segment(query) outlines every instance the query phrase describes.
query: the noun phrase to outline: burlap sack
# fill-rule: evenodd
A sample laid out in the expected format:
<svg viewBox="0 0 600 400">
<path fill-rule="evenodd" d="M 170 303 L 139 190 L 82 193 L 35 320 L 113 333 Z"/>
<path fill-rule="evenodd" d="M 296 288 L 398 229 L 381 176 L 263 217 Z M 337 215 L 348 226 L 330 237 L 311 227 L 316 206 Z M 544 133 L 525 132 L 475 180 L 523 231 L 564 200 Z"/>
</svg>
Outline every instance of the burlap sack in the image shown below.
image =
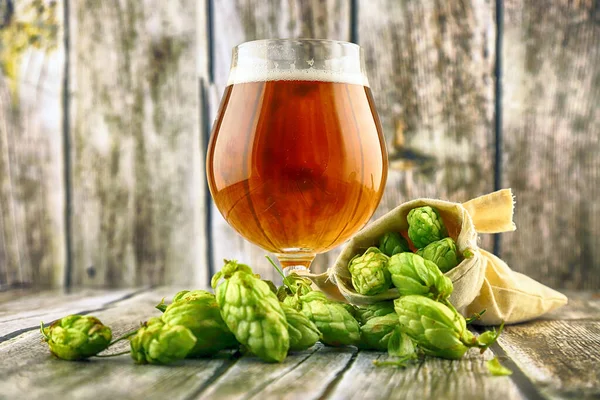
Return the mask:
<svg viewBox="0 0 600 400">
<path fill-rule="evenodd" d="M 555 291 L 524 275 L 514 272 L 500 259 L 480 248 L 477 243 L 478 233 L 494 233 L 512 231 L 516 229 L 512 220 L 513 210 L 513 197 L 510 189 L 504 189 L 469 201 L 463 204 L 431 199 L 418 199 L 402 204 L 367 226 L 353 237 L 346 245 L 333 266 L 325 274 L 315 275 L 307 274 L 318 287 L 332 297 L 345 300 L 354 304 L 367 304 L 399 297 L 398 292 L 395 288 L 375 296 L 365 296 L 354 291 L 347 266 L 351 258 L 371 246 L 376 246 L 380 236 L 389 231 L 403 232 L 408 229 L 407 214 L 413 208 L 428 205 L 437 209 L 445 223 L 450 236 L 455 239 L 458 251 L 463 254 L 468 250 L 471 255 L 446 274 L 452 281 L 455 288 L 449 301 L 464 315 L 469 316 L 486 308 L 486 314 L 477 322 L 482 325 L 499 324 L 503 321 L 508 324 L 530 320 L 567 303 L 567 298 L 559 292 Z"/>
</svg>

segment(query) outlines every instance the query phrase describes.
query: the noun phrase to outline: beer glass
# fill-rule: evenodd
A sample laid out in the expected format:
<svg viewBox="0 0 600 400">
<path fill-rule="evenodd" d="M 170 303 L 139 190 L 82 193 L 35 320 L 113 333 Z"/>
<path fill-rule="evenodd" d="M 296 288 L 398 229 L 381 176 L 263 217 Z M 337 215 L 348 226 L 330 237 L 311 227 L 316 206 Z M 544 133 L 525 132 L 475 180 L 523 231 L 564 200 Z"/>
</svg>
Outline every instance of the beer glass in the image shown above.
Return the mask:
<svg viewBox="0 0 600 400">
<path fill-rule="evenodd" d="M 316 254 L 326 251 L 342 243 L 367 223 L 382 198 L 387 176 L 387 154 L 380 124 L 365 72 L 361 48 L 355 44 L 338 41 L 277 39 L 246 42 L 234 48 L 229 78 L 211 135 L 207 157 L 207 175 L 210 190 L 216 205 L 227 222 L 247 240 L 276 255 L 287 273 L 297 269 L 308 269 Z"/>
</svg>

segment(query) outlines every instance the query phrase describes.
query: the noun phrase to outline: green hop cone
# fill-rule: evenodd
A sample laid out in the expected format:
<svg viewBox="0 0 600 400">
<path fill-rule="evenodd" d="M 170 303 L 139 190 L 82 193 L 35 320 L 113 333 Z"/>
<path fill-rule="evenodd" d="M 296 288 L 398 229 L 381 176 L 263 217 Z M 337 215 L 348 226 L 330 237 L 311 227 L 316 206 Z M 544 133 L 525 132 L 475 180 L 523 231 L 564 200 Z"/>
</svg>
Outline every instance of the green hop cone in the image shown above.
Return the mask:
<svg viewBox="0 0 600 400">
<path fill-rule="evenodd" d="M 312 291 L 311 285 L 312 281 L 308 278 L 302 277 L 296 273 L 292 273 L 284 278 L 284 285 L 278 288 L 276 293 L 279 300 L 283 302 L 286 297 L 294 296 L 299 290 L 301 295 Z"/>
<path fill-rule="evenodd" d="M 438 266 L 442 273 L 446 273 L 458 265 L 459 261 L 457 254 L 456 244 L 452 238 L 447 237 L 438 241 L 432 242 L 425 247 L 418 250 L 416 253 L 417 254 L 425 259 L 433 262 Z"/>
<path fill-rule="evenodd" d="M 352 277 L 352 284 L 357 292 L 364 295 L 374 295 L 386 291 L 391 285 L 390 275 L 387 268 L 389 257 L 384 254 L 377 248 L 372 247 L 366 250 L 364 254 L 355 256 L 350 262 L 348 267 Z"/>
<path fill-rule="evenodd" d="M 194 347 L 197 341 L 193 333 L 186 327 L 179 325 L 175 326 L 167 324 L 160 318 L 155 317 L 148 320 L 137 332 L 130 340 L 131 354 L 132 359 L 138 364 L 168 364 L 185 358 Z"/>
<path fill-rule="evenodd" d="M 401 296 L 412 295 L 421 295 L 431 297 L 437 300 L 442 300 L 446 299 L 451 295 L 453 288 L 452 281 L 442 273 L 435 263 L 424 259 L 417 254 L 405 252 L 392 256 L 388 264 L 388 268 L 391 275 L 391 280 Z"/>
<path fill-rule="evenodd" d="M 372 318 L 377 317 L 384 316 L 395 312 L 394 305 L 392 301 L 385 301 L 368 305 L 356 307 L 356 313 L 355 317 L 362 326 Z"/>
<path fill-rule="evenodd" d="M 400 325 L 400 330 L 411 338 L 425 354 L 450 359 L 460 359 L 470 347 L 477 347 L 484 350 L 495 342 L 500 333 L 495 331 L 487 332 L 478 337 L 472 334 L 466 327 L 466 320 L 450 305 L 446 305 L 423 296 L 411 295 L 399 298 L 394 301 L 396 313 L 398 314 Z"/>
<path fill-rule="evenodd" d="M 345 307 L 341 303 L 329 300 L 322 292 L 312 291 L 299 297 L 297 304 L 304 315 L 314 322 L 316 326 L 322 335 L 321 341 L 327 345 L 334 346 L 357 345 L 360 340 L 360 330 L 358 322 Z"/>
<path fill-rule="evenodd" d="M 187 357 L 201 357 L 213 355 L 224 349 L 237 347 L 238 343 L 223 320 L 214 295 L 206 291 L 200 290 L 179 292 L 174 298 L 174 301 L 168 306 L 162 316 L 162 320 L 166 323 L 173 326 L 183 326 L 189 329 L 194 335 L 196 339 L 196 343 L 193 349 L 188 353 Z"/>
<path fill-rule="evenodd" d="M 393 255 L 398 253 L 410 251 L 410 248 L 406 239 L 396 232 L 390 232 L 383 235 L 379 240 L 379 250 L 389 257 Z"/>
<path fill-rule="evenodd" d="M 268 285 L 253 275 L 249 267 L 243 264 L 239 264 L 235 261 L 230 261 L 212 278 L 212 285 L 216 292 L 216 299 L 223 319 L 238 341 L 242 344 L 251 352 L 265 361 L 272 362 L 280 362 L 284 360 L 288 352 L 290 341 L 284 312 L 276 296 L 270 289 Z M 225 278 L 223 282 L 219 282 L 221 278 Z"/>
<path fill-rule="evenodd" d="M 266 283 L 271 291 L 275 294 L 277 293 L 277 288 L 275 284 L 270 280 L 267 280 L 263 279 L 262 281 Z"/>
<path fill-rule="evenodd" d="M 399 320 L 398 316 L 395 312 L 384 316 L 374 317 L 368 320 L 365 324 L 360 327 L 361 339 L 358 347 L 362 349 L 384 351 L 388 349 L 388 343 L 391 336 L 396 327 L 399 325 Z"/>
<path fill-rule="evenodd" d="M 95 355 L 106 349 L 110 344 L 112 337 L 112 333 L 110 328 L 102 324 L 100 320 L 92 316 L 70 315 L 56 321 L 47 327 L 44 327 L 42 322 L 40 329 L 44 340 L 48 343 L 51 353 L 58 358 L 66 360 L 81 360 Z"/>
<path fill-rule="evenodd" d="M 288 331 L 290 339 L 290 350 L 297 351 L 304 350 L 311 347 L 320 339 L 321 335 L 315 324 L 303 314 L 290 306 L 282 304 L 282 308 L 285 314 L 288 325 Z"/>
<path fill-rule="evenodd" d="M 447 230 L 440 216 L 436 210 L 428 206 L 414 208 L 409 212 L 407 218 L 409 226 L 408 235 L 415 247 L 420 248 L 424 247 L 431 243 L 442 239 L 448 236 Z"/>
</svg>

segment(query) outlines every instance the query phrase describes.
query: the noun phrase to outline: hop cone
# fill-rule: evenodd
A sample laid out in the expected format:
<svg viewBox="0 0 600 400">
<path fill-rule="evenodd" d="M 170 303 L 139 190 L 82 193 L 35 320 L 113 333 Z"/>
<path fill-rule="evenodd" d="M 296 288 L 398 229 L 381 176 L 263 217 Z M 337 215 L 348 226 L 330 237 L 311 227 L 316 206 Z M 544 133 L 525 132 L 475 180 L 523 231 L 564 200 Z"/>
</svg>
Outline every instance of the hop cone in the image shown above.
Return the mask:
<svg viewBox="0 0 600 400">
<path fill-rule="evenodd" d="M 69 360 L 78 360 L 87 358 L 93 356 L 106 349 L 111 341 L 112 337 L 112 333 L 110 328 L 102 324 L 100 320 L 92 316 L 70 315 L 54 322 L 48 327 L 44 328 L 43 323 L 40 329 L 44 340 L 48 343 L 51 353 L 60 359 Z"/>
<path fill-rule="evenodd" d="M 235 347 L 237 346 L 237 341 L 223 320 L 214 295 L 206 291 L 200 290 L 179 292 L 174 298 L 174 302 L 169 305 L 162 316 L 162 320 L 166 323 L 173 326 L 183 326 L 189 329 L 194 335 L 196 339 L 196 343 L 193 349 L 188 353 L 188 357 L 200 357 L 213 355 L 224 349 Z"/>
<path fill-rule="evenodd" d="M 390 275 L 387 268 L 389 258 L 378 249 L 373 247 L 366 250 L 364 254 L 355 256 L 350 262 L 348 267 L 352 277 L 352 282 L 355 289 L 358 293 L 365 295 L 375 295 L 389 289 L 391 284 Z"/>
<path fill-rule="evenodd" d="M 361 338 L 359 347 L 363 349 L 384 351 L 388 349 L 388 342 L 394 330 L 399 324 L 399 319 L 397 314 L 394 311 L 393 313 L 383 316 L 374 317 L 368 320 L 365 324 L 360 327 Z"/>
<path fill-rule="evenodd" d="M 442 273 L 446 273 L 458 265 L 459 261 L 457 255 L 457 250 L 456 245 L 453 239 L 448 237 L 441 240 L 433 242 L 425 247 L 418 250 L 416 254 L 420 255 L 425 259 L 433 262 L 438 266 Z"/>
<path fill-rule="evenodd" d="M 284 278 L 284 285 L 278 288 L 276 293 L 279 300 L 283 302 L 286 297 L 294 296 L 299 290 L 301 295 L 312 291 L 311 285 L 312 281 L 295 273 L 293 273 L 288 276 Z"/>
<path fill-rule="evenodd" d="M 448 236 L 446 228 L 441 218 L 436 210 L 429 206 L 425 206 L 413 209 L 409 212 L 407 218 L 409 226 L 408 235 L 414 245 L 418 248 L 424 247 L 431 243 L 442 239 Z"/>
<path fill-rule="evenodd" d="M 364 306 L 358 306 L 356 309 L 356 318 L 361 325 L 363 325 L 372 318 L 377 317 L 384 316 L 394 312 L 394 306 L 392 301 L 385 302 L 380 302 Z"/>
<path fill-rule="evenodd" d="M 290 341 L 284 312 L 275 294 L 271 292 L 268 285 L 253 275 L 249 267 L 230 260 L 212 279 L 212 284 L 216 291 L 216 299 L 221 311 L 221 315 L 226 324 L 239 342 L 260 358 L 269 362 L 280 362 L 284 360 L 288 351 Z M 219 283 L 220 278 L 226 278 L 223 282 Z"/>
<path fill-rule="evenodd" d="M 340 303 L 329 300 L 322 292 L 312 291 L 300 297 L 298 303 L 301 308 L 301 312 L 312 321 L 313 321 L 322 335 L 322 342 L 328 345 L 334 346 L 355 345 L 359 343 L 360 339 L 359 327 L 358 323 L 346 308 Z"/>
<path fill-rule="evenodd" d="M 398 233 L 396 232 L 391 232 L 383 235 L 379 240 L 379 250 L 389 257 L 393 255 L 398 253 L 410 251 L 410 249 L 407 240 Z"/>
<path fill-rule="evenodd" d="M 285 314 L 288 325 L 288 331 L 290 339 L 290 350 L 298 351 L 307 349 L 315 344 L 319 340 L 321 335 L 315 324 L 303 314 L 291 307 L 284 304 L 281 304 L 282 308 Z"/>
<path fill-rule="evenodd" d="M 165 323 L 159 318 L 150 318 L 138 331 L 130 340 L 131 352 L 131 356 L 136 363 L 141 364 L 168 364 L 185 358 L 194 347 L 196 343 L 196 339 L 192 332 L 187 328 L 181 325 L 173 326 Z"/>
<path fill-rule="evenodd" d="M 398 290 L 401 296 L 410 295 L 420 295 L 432 297 L 437 300 L 442 299 L 447 299 L 452 292 L 453 288 L 452 282 L 448 277 L 444 276 L 438 267 L 432 262 L 424 259 L 417 254 L 405 252 L 392 256 L 388 265 L 389 270 L 393 284 Z"/>
</svg>

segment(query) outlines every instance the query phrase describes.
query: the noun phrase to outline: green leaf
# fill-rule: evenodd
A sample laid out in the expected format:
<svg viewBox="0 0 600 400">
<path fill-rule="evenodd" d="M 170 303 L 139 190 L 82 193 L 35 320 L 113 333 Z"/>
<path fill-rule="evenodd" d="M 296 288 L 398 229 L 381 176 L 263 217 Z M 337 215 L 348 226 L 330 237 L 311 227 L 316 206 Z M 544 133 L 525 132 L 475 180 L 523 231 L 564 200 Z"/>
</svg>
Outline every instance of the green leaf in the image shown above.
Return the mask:
<svg viewBox="0 0 600 400">
<path fill-rule="evenodd" d="M 487 368 L 492 375 L 495 376 L 507 376 L 512 374 L 511 370 L 501 365 L 497 357 L 492 358 L 494 359 L 489 360 L 486 364 Z"/>
</svg>

